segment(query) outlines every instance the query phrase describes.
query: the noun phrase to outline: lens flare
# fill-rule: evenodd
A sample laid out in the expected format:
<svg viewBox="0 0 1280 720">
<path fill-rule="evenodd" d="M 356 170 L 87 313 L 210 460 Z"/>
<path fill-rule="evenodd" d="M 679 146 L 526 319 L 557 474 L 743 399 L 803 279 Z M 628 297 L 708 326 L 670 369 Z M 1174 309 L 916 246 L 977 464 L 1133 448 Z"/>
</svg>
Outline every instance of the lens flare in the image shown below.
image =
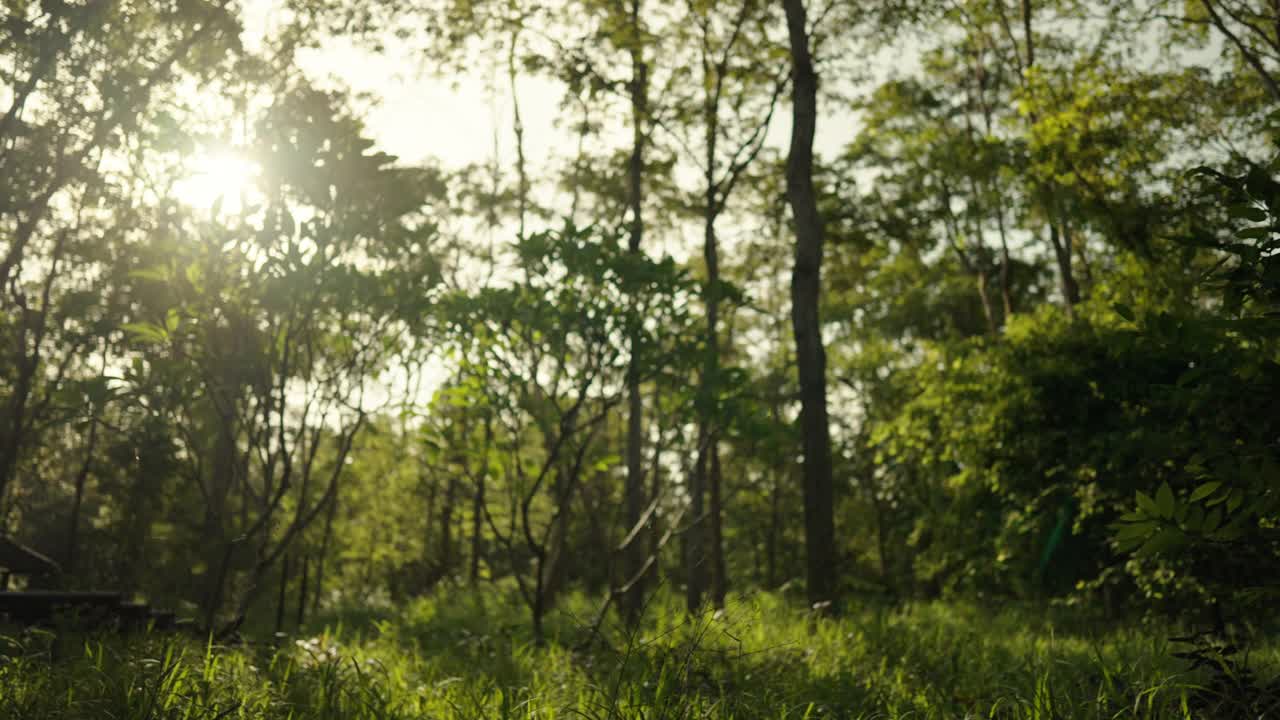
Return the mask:
<svg viewBox="0 0 1280 720">
<path fill-rule="evenodd" d="M 211 209 L 217 206 L 222 213 L 237 214 L 244 206 L 248 195 L 253 191 L 259 168 L 256 163 L 239 154 L 227 150 L 191 157 L 186 163 L 190 173 L 174 186 L 175 197 L 194 208 Z"/>
</svg>

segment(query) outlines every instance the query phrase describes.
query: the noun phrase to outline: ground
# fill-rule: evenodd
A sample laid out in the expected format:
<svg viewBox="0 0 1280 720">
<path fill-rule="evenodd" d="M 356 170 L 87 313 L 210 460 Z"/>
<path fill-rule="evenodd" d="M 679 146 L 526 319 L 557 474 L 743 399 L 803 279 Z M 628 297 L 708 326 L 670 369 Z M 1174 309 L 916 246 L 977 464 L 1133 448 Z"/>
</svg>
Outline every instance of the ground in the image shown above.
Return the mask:
<svg viewBox="0 0 1280 720">
<path fill-rule="evenodd" d="M 669 597 L 650 605 L 643 628 L 633 634 L 610 622 L 589 646 L 593 599 L 567 597 L 551 620 L 546 647 L 531 644 L 526 617 L 514 596 L 453 590 L 399 607 L 335 608 L 304 631 L 281 641 L 222 648 L 175 635 L 90 636 L 42 631 L 9 634 L 0 649 L 0 718 L 224 719 L 579 718 L 593 720 L 680 718 L 1116 718 L 1241 717 L 1260 701 L 1241 697 L 1246 677 L 1190 667 L 1169 638 L 1182 630 L 1155 619 L 1105 626 L 1068 608 L 1029 610 L 993 602 L 941 602 L 902 607 L 852 602 L 843 617 L 812 619 L 797 599 L 766 593 L 733 599 L 726 611 L 689 619 Z M 1280 643 L 1254 640 L 1247 661 L 1256 678 L 1271 678 L 1280 666 Z"/>
</svg>

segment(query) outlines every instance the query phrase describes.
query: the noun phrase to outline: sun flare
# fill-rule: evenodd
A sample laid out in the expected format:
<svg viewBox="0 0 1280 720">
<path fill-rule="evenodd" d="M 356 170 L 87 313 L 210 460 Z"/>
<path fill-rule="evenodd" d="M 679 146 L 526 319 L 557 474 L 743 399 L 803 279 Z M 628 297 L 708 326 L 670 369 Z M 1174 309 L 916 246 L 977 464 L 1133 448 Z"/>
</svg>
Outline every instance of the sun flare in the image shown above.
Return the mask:
<svg viewBox="0 0 1280 720">
<path fill-rule="evenodd" d="M 246 198 L 254 189 L 255 181 L 260 169 L 257 164 L 240 154 L 229 151 L 219 151 L 192 157 L 187 161 L 188 175 L 175 185 L 175 194 L 178 199 L 194 208 L 209 209 L 218 206 L 222 212 L 235 214 L 240 211 L 246 202 Z"/>
</svg>

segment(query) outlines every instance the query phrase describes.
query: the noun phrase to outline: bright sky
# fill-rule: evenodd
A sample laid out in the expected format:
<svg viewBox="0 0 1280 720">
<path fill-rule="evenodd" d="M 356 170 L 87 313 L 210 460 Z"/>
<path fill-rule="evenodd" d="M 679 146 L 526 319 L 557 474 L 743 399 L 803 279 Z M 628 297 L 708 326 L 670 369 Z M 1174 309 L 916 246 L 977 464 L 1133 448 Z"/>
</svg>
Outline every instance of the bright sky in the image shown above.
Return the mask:
<svg viewBox="0 0 1280 720">
<path fill-rule="evenodd" d="M 496 120 L 499 151 L 505 162 L 513 162 L 509 98 L 492 96 L 485 89 L 487 78 L 478 76 L 442 79 L 420 72 L 418 58 L 393 46 L 381 54 L 362 49 L 345 40 L 331 40 L 319 51 L 309 51 L 300 57 L 306 71 L 318 80 L 332 78 L 356 91 L 374 94 L 379 99 L 364 116 L 370 133 L 382 149 L 410 164 L 433 158 L 451 168 L 492 158 Z M 559 84 L 546 79 L 526 77 L 520 80 L 520 107 L 525 129 L 526 153 L 535 172 L 549 157 L 570 155 L 575 145 L 567 132 L 556 127 L 562 90 Z M 252 47 L 261 35 L 284 21 L 281 0 L 245 0 L 246 42 Z M 816 145 L 820 154 L 835 153 L 852 139 L 855 129 L 852 113 L 842 112 L 820 118 Z M 770 135 L 771 144 L 785 148 L 790 126 L 789 112 L 781 108 Z"/>
</svg>

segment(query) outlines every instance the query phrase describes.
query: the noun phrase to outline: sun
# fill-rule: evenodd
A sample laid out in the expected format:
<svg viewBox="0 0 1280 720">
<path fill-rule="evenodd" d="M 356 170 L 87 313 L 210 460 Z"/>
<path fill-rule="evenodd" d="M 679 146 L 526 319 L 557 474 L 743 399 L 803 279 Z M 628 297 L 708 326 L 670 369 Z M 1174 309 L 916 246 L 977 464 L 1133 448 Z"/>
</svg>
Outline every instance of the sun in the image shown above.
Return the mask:
<svg viewBox="0 0 1280 720">
<path fill-rule="evenodd" d="M 174 194 L 182 202 L 197 209 L 212 209 L 216 206 L 221 213 L 234 214 L 239 213 L 256 190 L 256 182 L 260 169 L 257 164 L 242 154 L 229 150 L 218 150 L 212 152 L 196 154 L 186 160 L 187 175 L 174 185 Z"/>
</svg>

